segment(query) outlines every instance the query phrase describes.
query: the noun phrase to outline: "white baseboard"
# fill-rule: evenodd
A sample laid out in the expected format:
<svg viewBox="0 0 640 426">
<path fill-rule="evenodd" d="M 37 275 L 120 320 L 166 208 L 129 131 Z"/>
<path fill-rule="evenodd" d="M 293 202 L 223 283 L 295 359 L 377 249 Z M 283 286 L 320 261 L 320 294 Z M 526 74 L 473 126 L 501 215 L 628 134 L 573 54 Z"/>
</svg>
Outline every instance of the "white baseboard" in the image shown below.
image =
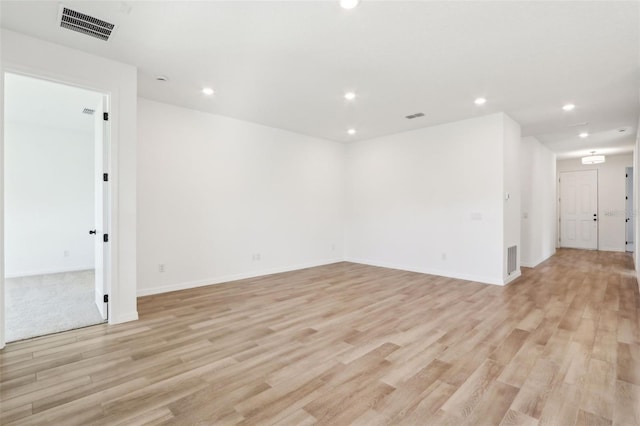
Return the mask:
<svg viewBox="0 0 640 426">
<path fill-rule="evenodd" d="M 47 269 L 31 271 L 16 272 L 10 273 L 5 273 L 5 278 L 15 278 L 42 275 L 54 274 L 58 273 L 75 272 L 80 271 L 91 270 L 95 268 L 93 264 L 88 266 L 82 266 L 62 268 Z"/>
<path fill-rule="evenodd" d="M 555 251 L 546 256 L 544 256 L 532 262 L 521 261 L 521 266 L 530 268 L 534 268 L 538 266 L 541 263 L 545 261 L 555 254 Z"/>
<path fill-rule="evenodd" d="M 172 284 L 168 285 L 142 289 L 138 289 L 137 294 L 138 297 L 164 293 L 173 291 L 184 290 L 193 288 L 230 282 L 244 279 L 253 278 L 279 273 L 287 272 L 314 267 L 331 264 L 344 261 L 341 259 L 332 259 L 317 262 L 313 262 L 291 266 L 275 268 L 252 272 L 229 275 L 224 276 L 179 283 Z"/>
<path fill-rule="evenodd" d="M 485 284 L 498 285 L 502 286 L 506 284 L 500 278 L 487 277 L 465 274 L 461 274 L 453 272 L 425 268 L 421 268 L 413 266 L 393 264 L 390 263 L 373 261 L 365 259 L 353 258 L 348 258 L 344 261 L 386 268 L 420 273 L 445 277 L 477 282 Z"/>
<path fill-rule="evenodd" d="M 509 276 L 504 280 L 504 284 L 502 285 L 506 285 L 510 283 L 516 279 L 521 276 L 521 270 L 517 270 L 515 273 Z"/>
<path fill-rule="evenodd" d="M 117 316 L 113 316 L 109 320 L 109 324 L 119 324 L 132 321 L 138 320 L 138 313 L 139 312 L 135 311 L 133 312 L 127 313 Z"/>
<path fill-rule="evenodd" d="M 599 247 L 598 250 L 600 251 L 619 252 L 626 252 L 626 247 L 622 246 L 624 247 Z"/>
</svg>

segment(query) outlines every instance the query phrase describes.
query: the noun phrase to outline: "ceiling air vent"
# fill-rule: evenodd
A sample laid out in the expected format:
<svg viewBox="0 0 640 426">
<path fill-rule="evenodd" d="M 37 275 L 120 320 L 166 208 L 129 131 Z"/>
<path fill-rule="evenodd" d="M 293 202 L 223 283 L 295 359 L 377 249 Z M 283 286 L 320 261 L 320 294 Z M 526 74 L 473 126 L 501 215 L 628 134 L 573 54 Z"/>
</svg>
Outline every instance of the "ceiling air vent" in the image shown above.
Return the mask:
<svg viewBox="0 0 640 426">
<path fill-rule="evenodd" d="M 569 125 L 568 127 L 579 127 L 586 126 L 590 123 L 587 121 L 583 122 L 582 122 Z"/>
<path fill-rule="evenodd" d="M 407 119 L 412 119 L 422 117 L 424 116 L 424 113 L 419 112 L 411 115 L 406 116 Z"/>
<path fill-rule="evenodd" d="M 97 38 L 106 41 L 108 40 L 114 30 L 115 25 L 96 18 L 73 10 L 61 5 L 59 16 L 60 27 L 68 29 Z"/>
<path fill-rule="evenodd" d="M 83 112 L 83 114 L 93 115 L 95 112 L 95 110 L 90 108 L 84 108 L 82 112 Z"/>
</svg>

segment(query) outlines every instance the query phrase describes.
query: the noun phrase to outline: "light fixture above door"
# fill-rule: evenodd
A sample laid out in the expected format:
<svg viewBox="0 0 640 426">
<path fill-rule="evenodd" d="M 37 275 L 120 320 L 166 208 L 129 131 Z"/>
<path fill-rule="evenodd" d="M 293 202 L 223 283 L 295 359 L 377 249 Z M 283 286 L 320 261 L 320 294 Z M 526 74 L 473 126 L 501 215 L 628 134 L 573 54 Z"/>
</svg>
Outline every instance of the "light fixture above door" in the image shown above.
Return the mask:
<svg viewBox="0 0 640 426">
<path fill-rule="evenodd" d="M 582 157 L 582 164 L 587 165 L 597 164 L 606 162 L 605 161 L 605 156 L 603 155 L 595 155 L 596 151 L 591 151 L 591 155 L 590 156 Z"/>
</svg>

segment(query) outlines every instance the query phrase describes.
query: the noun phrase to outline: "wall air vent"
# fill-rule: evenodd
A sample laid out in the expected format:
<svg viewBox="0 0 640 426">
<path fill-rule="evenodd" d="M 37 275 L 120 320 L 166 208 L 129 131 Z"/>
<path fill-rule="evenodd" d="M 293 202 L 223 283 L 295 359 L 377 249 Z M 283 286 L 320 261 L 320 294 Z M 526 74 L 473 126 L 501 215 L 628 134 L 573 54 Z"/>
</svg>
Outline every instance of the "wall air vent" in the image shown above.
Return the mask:
<svg viewBox="0 0 640 426">
<path fill-rule="evenodd" d="M 92 115 L 96 112 L 94 111 L 96 110 L 88 108 L 84 108 L 82 112 L 84 114 Z"/>
<path fill-rule="evenodd" d="M 85 14 L 73 10 L 61 5 L 59 13 L 59 19 L 60 27 L 75 31 L 87 35 L 106 41 L 108 41 L 115 27 L 115 25 Z"/>
<path fill-rule="evenodd" d="M 517 270 L 517 246 L 510 246 L 512 247 L 508 247 L 507 256 L 507 271 L 508 275 L 509 275 Z"/>
<path fill-rule="evenodd" d="M 410 115 L 406 116 L 407 119 L 412 119 L 422 117 L 426 114 L 420 112 Z"/>
</svg>

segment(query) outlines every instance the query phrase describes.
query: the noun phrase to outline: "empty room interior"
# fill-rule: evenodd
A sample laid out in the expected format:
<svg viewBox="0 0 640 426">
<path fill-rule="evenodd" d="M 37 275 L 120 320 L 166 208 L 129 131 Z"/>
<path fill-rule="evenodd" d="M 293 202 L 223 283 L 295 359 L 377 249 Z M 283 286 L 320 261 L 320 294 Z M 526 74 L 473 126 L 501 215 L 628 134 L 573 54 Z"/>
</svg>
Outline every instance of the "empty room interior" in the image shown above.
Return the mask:
<svg viewBox="0 0 640 426">
<path fill-rule="evenodd" d="M 640 328 L 638 182 L 640 107 L 640 1 L 386 1 L 362 0 L 276 1 L 0 1 L 0 216 L 0 425 L 232 425 L 640 425 Z"/>
</svg>

